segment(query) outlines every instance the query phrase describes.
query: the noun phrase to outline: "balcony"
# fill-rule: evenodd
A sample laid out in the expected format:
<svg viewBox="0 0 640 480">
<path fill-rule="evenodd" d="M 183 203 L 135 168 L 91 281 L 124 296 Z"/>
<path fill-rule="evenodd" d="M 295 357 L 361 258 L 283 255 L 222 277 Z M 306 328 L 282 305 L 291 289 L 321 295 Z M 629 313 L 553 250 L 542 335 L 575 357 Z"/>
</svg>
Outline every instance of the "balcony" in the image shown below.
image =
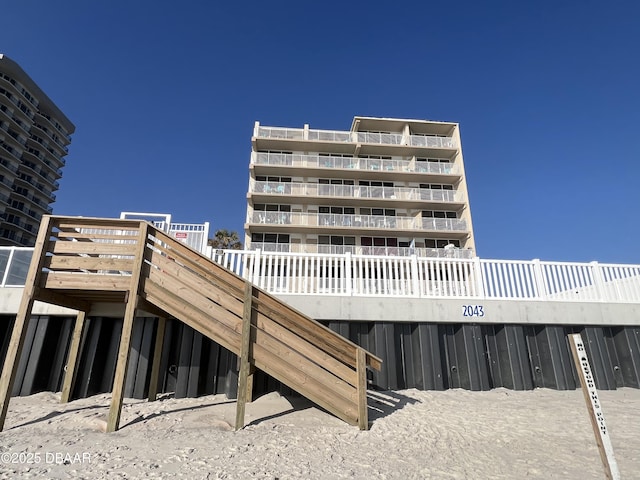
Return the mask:
<svg viewBox="0 0 640 480">
<path fill-rule="evenodd" d="M 285 141 L 302 142 L 313 141 L 337 144 L 372 145 L 383 145 L 396 147 L 403 146 L 411 148 L 455 149 L 459 146 L 453 137 L 434 135 L 404 135 L 400 133 L 360 132 L 287 128 L 258 126 L 254 133 L 256 139 L 285 140 Z"/>
<path fill-rule="evenodd" d="M 257 152 L 252 161 L 254 165 L 274 167 L 280 167 L 285 171 L 289 169 L 300 169 L 300 168 L 317 170 L 317 174 L 327 174 L 327 170 L 337 170 L 385 172 L 393 173 L 396 178 L 398 173 L 442 175 L 460 175 L 459 164 L 431 161 L 373 159 L 352 157 L 279 153 L 271 153 Z"/>
<path fill-rule="evenodd" d="M 248 222 L 255 227 L 263 225 L 271 227 L 279 226 L 278 231 L 287 231 L 294 232 L 304 228 L 317 231 L 325 231 L 329 229 L 346 229 L 350 231 L 374 231 L 378 230 L 387 231 L 408 231 L 467 232 L 466 221 L 459 219 L 448 219 L 373 215 L 337 214 L 263 211 L 255 211 L 248 217 Z"/>
<path fill-rule="evenodd" d="M 460 219 L 438 218 L 422 218 L 422 229 L 426 231 L 467 231 L 467 225 L 465 220 Z"/>
<path fill-rule="evenodd" d="M 282 196 L 306 198 L 310 197 L 343 199 L 348 198 L 350 204 L 366 204 L 366 200 L 373 199 L 377 205 L 382 200 L 402 202 L 405 207 L 407 203 L 414 202 L 416 208 L 422 207 L 425 202 L 447 204 L 464 202 L 464 194 L 457 190 L 428 189 L 420 188 L 346 185 L 288 182 L 268 182 L 251 180 L 250 191 L 255 197 L 268 196 Z"/>
<path fill-rule="evenodd" d="M 420 248 L 396 247 L 361 246 L 349 245 L 319 245 L 280 243 L 256 242 L 251 242 L 250 251 L 260 250 L 266 252 L 295 253 L 317 253 L 341 255 L 348 253 L 360 255 L 401 256 L 407 256 L 416 255 L 417 257 L 434 258 L 443 258 L 470 259 L 474 257 L 474 251 L 470 249 Z"/>
</svg>

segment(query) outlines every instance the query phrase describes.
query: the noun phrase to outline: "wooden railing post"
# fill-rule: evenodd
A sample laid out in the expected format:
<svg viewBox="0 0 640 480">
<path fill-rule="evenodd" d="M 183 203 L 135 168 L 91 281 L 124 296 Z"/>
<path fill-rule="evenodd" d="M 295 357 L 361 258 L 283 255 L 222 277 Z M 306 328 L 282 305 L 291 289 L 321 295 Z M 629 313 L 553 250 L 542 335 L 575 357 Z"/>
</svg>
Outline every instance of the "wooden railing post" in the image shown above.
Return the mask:
<svg viewBox="0 0 640 480">
<path fill-rule="evenodd" d="M 366 351 L 361 348 L 356 348 L 356 355 L 357 385 L 358 413 L 358 425 L 361 430 L 367 430 L 368 428 L 367 393 L 366 372 Z"/>
<path fill-rule="evenodd" d="M 63 386 L 61 394 L 61 403 L 65 403 L 69 402 L 72 392 L 76 377 L 78 363 L 82 337 L 86 316 L 86 312 L 80 311 L 76 318 L 70 346 L 64 375 Z"/>
<path fill-rule="evenodd" d="M 15 380 L 18 365 L 26 335 L 26 327 L 30 319 L 33 307 L 35 294 L 45 258 L 47 246 L 51 232 L 51 216 L 45 215 L 42 220 L 25 284 L 19 309 L 16 318 L 0 378 L 0 431 L 3 429 L 11 394 Z"/>
<path fill-rule="evenodd" d="M 126 376 L 126 372 L 128 365 L 131 342 L 132 329 L 136 311 L 141 280 L 142 269 L 146 252 L 146 244 L 149 226 L 146 222 L 140 222 L 140 228 L 138 238 L 138 251 L 132 269 L 132 277 L 126 305 L 123 327 L 121 335 L 112 393 L 112 400 L 107 423 L 107 432 L 115 432 L 119 427 L 120 418 L 124 394 Z"/>
</svg>

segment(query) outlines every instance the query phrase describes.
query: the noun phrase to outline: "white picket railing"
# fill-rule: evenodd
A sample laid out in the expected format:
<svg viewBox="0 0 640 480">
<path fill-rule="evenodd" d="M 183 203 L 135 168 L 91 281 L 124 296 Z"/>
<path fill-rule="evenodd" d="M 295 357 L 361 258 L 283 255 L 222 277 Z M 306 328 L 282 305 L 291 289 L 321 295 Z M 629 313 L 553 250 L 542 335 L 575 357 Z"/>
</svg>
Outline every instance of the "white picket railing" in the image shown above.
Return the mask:
<svg viewBox="0 0 640 480">
<path fill-rule="evenodd" d="M 391 296 L 520 300 L 640 303 L 640 265 L 622 265 L 590 263 L 543 262 L 539 260 L 525 261 L 417 257 L 413 256 L 384 256 L 344 254 L 321 254 L 226 250 L 213 252 L 214 260 L 272 293 L 293 294 L 325 294 L 355 296 Z"/>
<path fill-rule="evenodd" d="M 640 265 L 633 265 L 531 261 L 518 261 L 453 258 L 434 258 L 413 256 L 378 256 L 374 255 L 294 253 L 230 250 L 213 250 L 210 258 L 271 293 L 296 295 L 323 294 L 350 296 L 377 296 L 554 301 L 640 303 Z M 0 287 L 12 287 L 24 285 L 33 249 L 22 247 L 0 247 Z"/>
</svg>

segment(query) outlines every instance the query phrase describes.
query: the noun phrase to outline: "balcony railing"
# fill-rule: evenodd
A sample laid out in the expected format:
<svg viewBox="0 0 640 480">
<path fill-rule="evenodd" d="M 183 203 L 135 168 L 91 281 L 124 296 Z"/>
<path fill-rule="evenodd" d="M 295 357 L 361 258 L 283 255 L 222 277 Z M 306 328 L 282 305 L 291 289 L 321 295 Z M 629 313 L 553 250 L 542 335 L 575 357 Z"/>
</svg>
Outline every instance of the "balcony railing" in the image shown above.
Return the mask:
<svg viewBox="0 0 640 480">
<path fill-rule="evenodd" d="M 215 261 L 270 293 L 297 295 L 322 294 L 346 296 L 359 296 L 480 299 L 574 302 L 603 302 L 640 304 L 640 265 L 620 265 L 613 264 L 528 261 L 488 260 L 477 258 L 469 259 L 386 256 L 345 254 L 339 255 L 280 253 L 259 251 L 213 250 L 212 257 Z M 21 247 L 0 247 L 0 287 L 24 287 L 33 249 Z"/>
<path fill-rule="evenodd" d="M 285 225 L 309 227 L 334 228 L 387 230 L 448 231 L 467 231 L 466 221 L 461 219 L 450 219 L 394 216 L 351 214 L 311 213 L 268 211 L 255 211 L 247 217 L 250 224 Z"/>
<path fill-rule="evenodd" d="M 383 246 L 330 245 L 278 243 L 262 242 L 251 242 L 249 250 L 253 251 L 258 250 L 265 252 L 298 253 L 317 253 L 342 255 L 347 253 L 365 255 L 400 256 L 407 257 L 413 255 L 420 257 L 437 258 L 451 258 L 470 259 L 474 257 L 473 250 L 457 248 L 452 249 L 438 248 L 389 247 Z"/>
<path fill-rule="evenodd" d="M 250 193 L 263 193 L 277 195 L 287 195 L 311 197 L 341 197 L 375 199 L 385 199 L 407 201 L 442 202 L 446 203 L 453 202 L 464 202 L 463 193 L 456 190 L 429 189 L 417 188 L 347 185 L 322 184 L 314 183 L 251 181 L 250 188 Z"/>
<path fill-rule="evenodd" d="M 459 166 L 454 163 L 427 161 L 376 159 L 349 157 L 328 156 L 263 152 L 258 152 L 252 162 L 257 165 L 286 166 L 297 168 L 367 170 L 390 172 L 427 173 L 432 174 L 459 174 Z"/>
<path fill-rule="evenodd" d="M 257 137 L 262 138 L 297 140 L 324 141 L 338 143 L 362 143 L 386 145 L 406 145 L 418 147 L 439 148 L 457 148 L 456 143 L 452 137 L 445 137 L 433 135 L 412 135 L 406 136 L 399 133 L 359 132 L 325 130 L 285 128 L 275 127 L 267 127 L 259 126 L 257 132 Z"/>
</svg>

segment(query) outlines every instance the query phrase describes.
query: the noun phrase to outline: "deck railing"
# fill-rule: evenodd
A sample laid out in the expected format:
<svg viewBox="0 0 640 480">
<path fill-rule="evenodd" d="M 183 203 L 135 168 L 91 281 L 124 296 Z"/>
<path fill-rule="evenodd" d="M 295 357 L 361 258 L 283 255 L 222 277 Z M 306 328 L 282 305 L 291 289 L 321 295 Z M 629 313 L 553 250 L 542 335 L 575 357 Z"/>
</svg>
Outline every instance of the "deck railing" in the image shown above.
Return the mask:
<svg viewBox="0 0 640 480">
<path fill-rule="evenodd" d="M 551 301 L 572 302 L 607 302 L 640 303 L 640 265 L 552 262 L 536 260 L 522 261 L 452 258 L 434 258 L 413 256 L 386 256 L 346 254 L 323 254 L 228 250 L 214 250 L 211 255 L 215 261 L 271 293 L 298 295 L 311 294 L 326 294 L 348 296 L 377 296 Z M 0 287 L 19 287 L 24 285 L 33 249 L 22 247 L 0 247 Z"/>
<path fill-rule="evenodd" d="M 457 146 L 455 140 L 451 137 L 435 135 L 412 135 L 406 136 L 400 133 L 336 131 L 332 130 L 303 129 L 259 126 L 254 134 L 259 138 L 298 140 L 325 141 L 337 143 L 364 143 L 386 145 L 407 145 L 419 147 L 438 148 L 444 148 L 451 149 Z"/>
<path fill-rule="evenodd" d="M 607 302 L 640 303 L 640 265 L 617 265 L 613 264 L 545 262 L 540 260 L 520 261 L 420 257 L 416 256 L 384 256 L 344 254 L 340 255 L 227 250 L 213 251 L 213 259 L 271 293 L 292 294 L 325 294 L 351 296 L 377 296 L 554 301 Z"/>
<path fill-rule="evenodd" d="M 442 161 L 414 160 L 410 157 L 402 160 L 396 159 L 379 159 L 311 154 L 264 152 L 257 152 L 252 158 L 252 163 L 259 165 L 280 166 L 300 168 L 319 169 L 375 170 L 373 171 L 443 174 L 460 174 L 460 168 L 458 164 L 452 163 L 446 159 L 442 159 Z"/>
</svg>

